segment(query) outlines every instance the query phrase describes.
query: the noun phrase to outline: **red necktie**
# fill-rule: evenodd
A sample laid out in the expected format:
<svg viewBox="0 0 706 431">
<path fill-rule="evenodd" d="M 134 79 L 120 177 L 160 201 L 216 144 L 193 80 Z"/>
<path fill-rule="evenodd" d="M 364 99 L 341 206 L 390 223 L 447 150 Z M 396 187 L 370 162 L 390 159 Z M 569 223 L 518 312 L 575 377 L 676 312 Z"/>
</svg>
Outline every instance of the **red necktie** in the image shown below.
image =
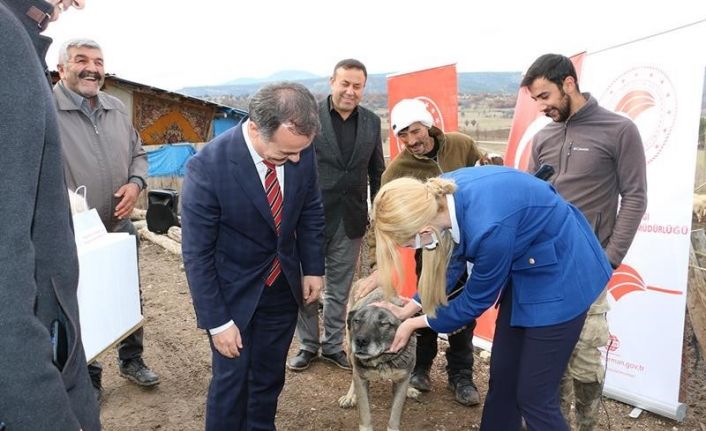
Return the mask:
<svg viewBox="0 0 706 431">
<path fill-rule="evenodd" d="M 265 189 L 268 201 L 274 221 L 277 233 L 279 236 L 282 214 L 282 206 L 283 200 L 281 190 L 276 172 L 276 167 L 271 163 L 263 160 L 263 162 L 267 168 L 265 176 Z M 280 261 L 276 256 L 271 265 L 266 281 L 266 286 L 271 286 L 280 274 L 281 270 Z"/>
</svg>

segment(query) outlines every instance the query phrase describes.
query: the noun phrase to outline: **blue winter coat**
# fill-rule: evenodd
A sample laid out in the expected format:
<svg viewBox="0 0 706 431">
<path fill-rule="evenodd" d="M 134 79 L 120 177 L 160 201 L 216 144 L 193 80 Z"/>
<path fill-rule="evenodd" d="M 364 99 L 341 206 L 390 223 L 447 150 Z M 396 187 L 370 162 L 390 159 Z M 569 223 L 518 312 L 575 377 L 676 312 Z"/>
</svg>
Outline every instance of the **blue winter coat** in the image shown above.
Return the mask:
<svg viewBox="0 0 706 431">
<path fill-rule="evenodd" d="M 607 284 L 612 271 L 608 259 L 586 220 L 579 210 L 561 198 L 551 185 L 528 174 L 511 168 L 488 166 L 454 171 L 441 176 L 455 182 L 458 188 L 453 195 L 455 202 L 455 215 L 460 231 L 460 241 L 453 252 L 447 275 L 448 290 L 452 289 L 466 263 L 470 261 L 474 265 L 464 291 L 446 306 L 438 308 L 435 318 L 429 320 L 430 327 L 438 332 L 452 332 L 476 318 L 495 303 L 505 286 L 512 289 L 512 326 L 537 327 L 562 323 L 574 318 L 587 310 Z"/>
</svg>

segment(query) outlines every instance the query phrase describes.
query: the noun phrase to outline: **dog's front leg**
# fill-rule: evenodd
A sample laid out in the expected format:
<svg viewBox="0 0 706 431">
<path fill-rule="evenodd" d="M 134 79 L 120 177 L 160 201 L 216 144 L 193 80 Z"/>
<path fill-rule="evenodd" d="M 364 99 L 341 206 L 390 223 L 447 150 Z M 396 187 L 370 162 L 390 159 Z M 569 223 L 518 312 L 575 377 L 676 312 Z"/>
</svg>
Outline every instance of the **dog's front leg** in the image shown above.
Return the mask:
<svg viewBox="0 0 706 431">
<path fill-rule="evenodd" d="M 369 383 L 367 380 L 363 380 L 355 371 L 353 374 L 353 382 L 355 387 L 359 416 L 359 431 L 373 431 L 372 425 L 369 398 Z"/>
<path fill-rule="evenodd" d="M 341 408 L 349 408 L 355 406 L 357 401 L 356 400 L 355 384 L 353 378 L 347 394 L 339 398 L 338 403 Z"/>
<path fill-rule="evenodd" d="M 407 394 L 407 390 L 409 383 L 409 379 L 405 378 L 400 381 L 393 382 L 393 399 L 390 416 L 388 424 L 388 431 L 399 431 L 401 417 Z"/>
</svg>

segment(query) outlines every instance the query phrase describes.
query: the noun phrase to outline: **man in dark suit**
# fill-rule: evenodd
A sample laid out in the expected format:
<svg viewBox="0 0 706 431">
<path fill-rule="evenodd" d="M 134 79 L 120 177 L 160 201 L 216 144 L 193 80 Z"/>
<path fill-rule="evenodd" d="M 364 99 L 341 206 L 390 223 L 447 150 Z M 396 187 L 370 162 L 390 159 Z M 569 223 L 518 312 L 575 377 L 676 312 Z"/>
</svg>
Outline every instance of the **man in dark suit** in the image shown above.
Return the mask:
<svg viewBox="0 0 706 431">
<path fill-rule="evenodd" d="M 323 253 L 324 217 L 314 151 L 310 144 L 320 127 L 315 98 L 302 86 L 293 82 L 268 85 L 254 95 L 249 103 L 250 118 L 212 141 L 189 161 L 183 187 L 182 218 L 182 248 L 186 272 L 192 295 L 199 327 L 209 331 L 212 351 L 212 376 L 207 401 L 206 430 L 273 430 L 278 397 L 284 384 L 286 355 L 293 336 L 299 306 L 316 302 L 323 285 L 324 261 Z"/>
<path fill-rule="evenodd" d="M 0 182 L 3 187 L 3 197 L 0 203 L 0 355 L 0 428 L 15 431 L 100 431 L 98 406 L 93 396 L 81 339 L 77 296 L 78 264 L 67 193 L 62 170 L 60 136 L 44 59 L 51 40 L 39 33 L 64 10 L 72 6 L 82 7 L 84 1 L 0 0 L 0 130 Z"/>
<path fill-rule="evenodd" d="M 346 306 L 353 277 L 356 271 L 362 238 L 368 224 L 368 181 L 370 186 L 370 197 L 372 201 L 380 186 L 381 176 L 385 168 L 381 139 L 380 118 L 371 111 L 359 106 L 367 79 L 367 70 L 359 60 L 346 59 L 337 63 L 330 79 L 331 95 L 319 104 L 319 113 L 322 129 L 314 141 L 321 182 L 326 222 L 325 254 L 326 258 L 326 285 L 323 304 L 323 339 L 319 338 L 318 310 L 317 303 L 300 310 L 297 330 L 300 346 L 299 352 L 287 362 L 288 368 L 297 371 L 306 369 L 321 349 L 321 358 L 345 369 L 351 369 L 343 348 Z"/>
</svg>

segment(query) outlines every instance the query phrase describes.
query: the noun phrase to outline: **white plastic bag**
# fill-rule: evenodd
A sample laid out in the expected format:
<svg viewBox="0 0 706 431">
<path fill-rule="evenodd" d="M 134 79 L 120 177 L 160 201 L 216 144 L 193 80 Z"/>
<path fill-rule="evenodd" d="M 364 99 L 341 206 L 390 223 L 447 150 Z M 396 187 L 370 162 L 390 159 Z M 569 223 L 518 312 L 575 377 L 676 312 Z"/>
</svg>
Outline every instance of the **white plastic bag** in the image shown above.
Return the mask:
<svg viewBox="0 0 706 431">
<path fill-rule="evenodd" d="M 67 189 L 68 191 L 70 206 L 72 215 L 82 212 L 88 211 L 88 204 L 86 198 L 86 185 L 81 185 L 74 191 Z"/>
<path fill-rule="evenodd" d="M 74 191 L 69 191 L 79 265 L 79 281 L 77 295 L 80 313 L 82 340 L 87 359 L 91 361 L 102 352 L 110 348 L 142 325 L 136 249 L 134 237 L 126 233 L 108 233 L 95 209 L 89 209 L 86 199 L 86 186 L 81 186 Z"/>
<path fill-rule="evenodd" d="M 68 190 L 73 218 L 75 240 L 78 248 L 107 234 L 107 231 L 95 209 L 88 209 L 88 204 L 85 197 L 86 193 L 86 187 L 82 185 L 77 188 L 75 192 Z"/>
</svg>

